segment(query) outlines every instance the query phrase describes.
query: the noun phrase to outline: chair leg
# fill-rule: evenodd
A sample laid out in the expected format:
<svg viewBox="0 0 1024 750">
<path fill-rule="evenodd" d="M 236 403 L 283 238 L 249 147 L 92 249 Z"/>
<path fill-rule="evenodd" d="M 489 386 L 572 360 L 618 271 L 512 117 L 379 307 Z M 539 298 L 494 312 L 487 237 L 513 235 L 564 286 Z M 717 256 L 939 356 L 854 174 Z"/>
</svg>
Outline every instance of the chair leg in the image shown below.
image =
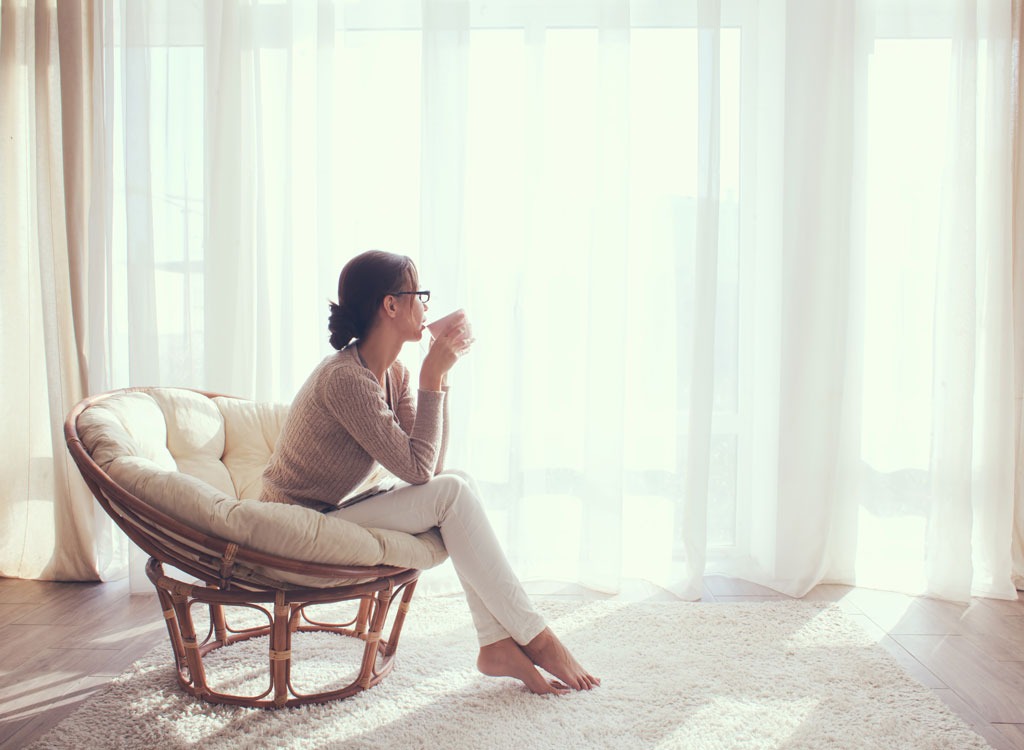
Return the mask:
<svg viewBox="0 0 1024 750">
<path fill-rule="evenodd" d="M 176 616 L 172 600 L 169 594 L 158 586 L 155 586 L 158 598 L 165 621 L 171 643 L 173 654 L 179 671 L 187 665 L 185 650 L 182 641 L 180 631 L 175 621 Z"/>
<path fill-rule="evenodd" d="M 228 634 L 225 616 L 223 606 L 219 604 L 210 604 L 209 607 L 211 620 L 214 626 L 215 640 L 223 644 L 228 644 Z"/>
<path fill-rule="evenodd" d="M 383 629 L 391 601 L 392 593 L 390 588 L 376 592 L 375 600 L 377 604 L 369 631 L 365 637 L 366 644 L 364 650 L 363 660 L 357 682 L 364 689 L 369 687 L 373 677 L 376 660 Z"/>
<path fill-rule="evenodd" d="M 285 600 L 285 591 L 278 591 L 276 595 L 273 621 L 270 638 L 270 658 L 271 680 L 274 692 L 274 703 L 276 707 L 283 707 L 288 699 L 288 685 L 291 655 L 290 646 L 290 623 L 292 608 Z"/>
<path fill-rule="evenodd" d="M 356 625 L 356 632 L 358 636 L 363 637 L 367 632 L 373 598 L 372 596 L 365 596 L 360 599 Z"/>
<path fill-rule="evenodd" d="M 414 580 L 406 586 L 398 606 L 398 610 L 389 635 L 385 651 L 386 656 L 394 653 L 397 649 L 399 640 L 404 623 L 405 618 L 409 610 L 411 601 L 416 585 L 418 581 Z"/>
<path fill-rule="evenodd" d="M 191 615 L 188 596 L 181 593 L 170 594 L 176 616 L 177 626 L 181 632 L 181 639 L 186 661 L 190 675 L 190 681 L 197 695 L 201 697 L 208 692 L 205 677 L 205 672 L 200 655 L 198 642 Z"/>
</svg>

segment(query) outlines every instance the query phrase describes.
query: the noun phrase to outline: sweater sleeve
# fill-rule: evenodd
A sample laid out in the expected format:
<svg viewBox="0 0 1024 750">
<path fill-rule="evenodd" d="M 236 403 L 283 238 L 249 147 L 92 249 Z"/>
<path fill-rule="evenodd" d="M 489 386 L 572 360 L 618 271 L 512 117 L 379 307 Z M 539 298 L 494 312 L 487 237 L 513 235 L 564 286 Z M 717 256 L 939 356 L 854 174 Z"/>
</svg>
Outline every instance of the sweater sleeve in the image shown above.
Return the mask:
<svg viewBox="0 0 1024 750">
<path fill-rule="evenodd" d="M 397 362 L 395 367 L 399 367 L 399 384 L 394 411 L 403 430 L 410 433 L 415 422 L 416 416 L 416 400 L 411 388 L 409 371 L 404 366 Z"/>
<path fill-rule="evenodd" d="M 450 413 L 449 410 L 449 386 L 443 386 L 444 399 L 442 411 L 442 430 L 441 441 L 435 471 L 435 475 L 439 474 L 445 469 L 445 461 L 449 438 Z"/>
<path fill-rule="evenodd" d="M 370 372 L 364 370 L 354 370 L 334 387 L 325 389 L 322 394 L 325 409 L 338 421 L 369 455 L 401 480 L 414 484 L 423 484 L 433 476 L 441 448 L 444 392 L 419 391 L 418 407 L 410 414 L 407 406 L 401 403 L 407 399 L 404 391 L 400 399 L 398 420 L 386 402 L 383 391 Z"/>
<path fill-rule="evenodd" d="M 402 366 L 401 379 L 399 394 L 395 411 L 402 427 L 406 432 L 410 431 L 416 419 L 416 400 L 413 398 L 409 380 L 409 371 Z M 442 414 L 441 440 L 434 475 L 440 474 L 444 469 L 445 459 L 448 445 L 449 435 L 450 414 L 449 409 L 449 386 L 445 385 L 442 390 L 444 395 Z"/>
</svg>

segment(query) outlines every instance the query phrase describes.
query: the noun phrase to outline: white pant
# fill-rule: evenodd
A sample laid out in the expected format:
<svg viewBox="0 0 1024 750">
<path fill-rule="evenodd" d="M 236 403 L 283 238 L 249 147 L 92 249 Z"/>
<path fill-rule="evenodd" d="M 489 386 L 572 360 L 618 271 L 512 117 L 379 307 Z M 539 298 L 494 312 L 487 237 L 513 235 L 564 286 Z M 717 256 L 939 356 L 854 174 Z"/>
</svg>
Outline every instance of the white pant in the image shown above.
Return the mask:
<svg viewBox="0 0 1024 750">
<path fill-rule="evenodd" d="M 382 528 L 417 534 L 437 526 L 466 594 L 481 647 L 511 636 L 519 645 L 525 645 L 544 629 L 546 623 L 534 609 L 504 554 L 481 505 L 475 482 L 467 475 L 457 472 L 444 472 L 422 485 L 404 485 L 330 513 L 365 527 Z"/>
</svg>

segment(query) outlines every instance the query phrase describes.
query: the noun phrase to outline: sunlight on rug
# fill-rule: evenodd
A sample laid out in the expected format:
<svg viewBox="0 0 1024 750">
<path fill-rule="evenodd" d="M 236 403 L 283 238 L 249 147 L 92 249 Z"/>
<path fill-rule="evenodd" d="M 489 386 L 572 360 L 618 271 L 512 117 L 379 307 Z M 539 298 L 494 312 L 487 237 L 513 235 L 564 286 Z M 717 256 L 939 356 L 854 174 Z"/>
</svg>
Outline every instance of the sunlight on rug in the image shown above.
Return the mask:
<svg viewBox="0 0 1024 750">
<path fill-rule="evenodd" d="M 604 682 L 601 688 L 562 697 L 532 696 L 514 680 L 487 678 L 475 672 L 476 643 L 468 609 L 461 597 L 414 599 L 393 672 L 378 686 L 342 702 L 275 711 L 209 705 L 188 697 L 177 687 L 166 644 L 140 660 L 102 692 L 40 740 L 32 748 L 274 748 L 518 748 L 548 746 L 563 748 L 822 748 L 981 749 L 989 746 L 927 689 L 917 683 L 835 605 L 798 602 L 773 602 L 732 604 L 540 601 L 536 605 L 583 663 Z M 293 645 L 296 686 L 311 689 L 344 682 L 356 660 L 357 643 L 327 634 L 297 634 Z M 267 642 L 259 638 L 210 655 L 210 672 L 224 688 L 261 692 Z"/>
</svg>

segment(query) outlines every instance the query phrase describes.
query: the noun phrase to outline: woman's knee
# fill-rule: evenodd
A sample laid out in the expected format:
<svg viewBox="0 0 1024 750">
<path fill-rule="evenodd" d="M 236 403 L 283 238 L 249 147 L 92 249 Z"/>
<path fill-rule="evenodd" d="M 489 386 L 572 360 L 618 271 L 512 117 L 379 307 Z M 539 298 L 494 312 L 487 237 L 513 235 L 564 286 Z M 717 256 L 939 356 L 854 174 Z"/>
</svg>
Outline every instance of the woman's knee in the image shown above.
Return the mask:
<svg viewBox="0 0 1024 750">
<path fill-rule="evenodd" d="M 438 490 L 437 499 L 439 503 L 438 516 L 442 521 L 449 512 L 464 512 L 468 508 L 477 508 L 481 504 L 467 476 L 461 472 L 445 472 L 433 478 L 431 482 L 436 483 Z"/>
<path fill-rule="evenodd" d="M 446 469 L 438 475 L 438 477 L 449 476 L 457 477 L 463 480 L 475 494 L 479 496 L 479 491 L 478 486 L 474 478 L 468 473 L 464 471 L 456 469 Z"/>
</svg>

